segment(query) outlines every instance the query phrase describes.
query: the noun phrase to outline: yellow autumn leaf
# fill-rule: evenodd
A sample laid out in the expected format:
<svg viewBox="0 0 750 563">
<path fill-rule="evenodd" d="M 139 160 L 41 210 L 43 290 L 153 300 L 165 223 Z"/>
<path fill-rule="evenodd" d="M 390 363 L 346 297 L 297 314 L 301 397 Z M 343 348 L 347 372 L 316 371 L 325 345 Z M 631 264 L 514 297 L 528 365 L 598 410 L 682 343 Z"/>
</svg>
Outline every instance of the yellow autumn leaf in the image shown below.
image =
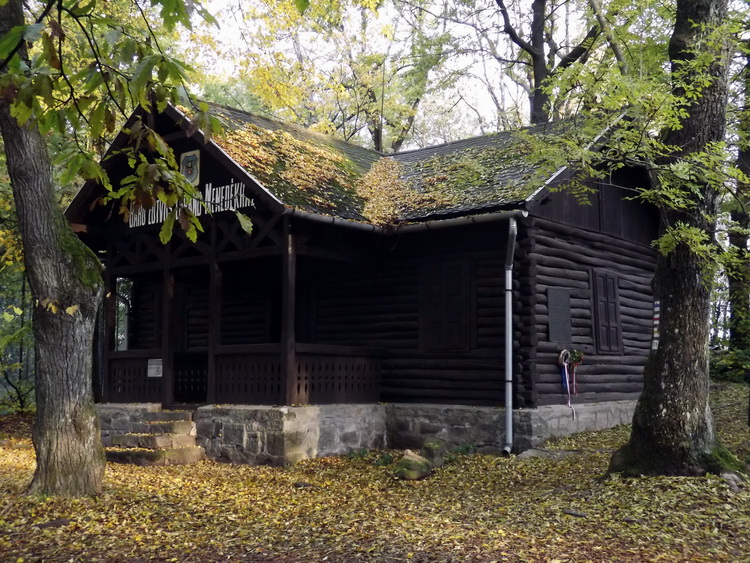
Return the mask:
<svg viewBox="0 0 750 563">
<path fill-rule="evenodd" d="M 78 311 L 79 307 L 79 305 L 75 304 L 77 305 L 72 305 L 66 308 L 65 311 L 68 315 L 72 316 Z"/>
</svg>

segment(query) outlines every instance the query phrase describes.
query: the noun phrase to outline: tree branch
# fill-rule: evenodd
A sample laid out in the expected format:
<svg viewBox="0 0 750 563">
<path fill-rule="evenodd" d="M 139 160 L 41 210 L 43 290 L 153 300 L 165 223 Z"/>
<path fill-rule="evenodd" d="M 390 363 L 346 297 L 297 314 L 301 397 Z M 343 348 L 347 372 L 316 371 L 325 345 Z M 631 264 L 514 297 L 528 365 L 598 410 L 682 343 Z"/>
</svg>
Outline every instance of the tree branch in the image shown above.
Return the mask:
<svg viewBox="0 0 750 563">
<path fill-rule="evenodd" d="M 598 0 L 587 0 L 598 22 L 600 28 L 604 33 L 608 43 L 617 61 L 622 75 L 627 75 L 629 71 L 627 61 L 626 61 L 619 44 L 616 40 L 601 11 L 601 8 Z"/>
<path fill-rule="evenodd" d="M 25 39 L 22 37 L 2 62 L 0 62 L 0 72 L 4 71 L 9 63 L 20 50 L 25 42 Z M 34 24 L 39 24 L 50 12 L 57 2 L 56 0 L 50 0 L 45 7 L 42 13 L 36 19 Z"/>
<path fill-rule="evenodd" d="M 533 57 L 541 55 L 535 51 L 531 44 L 520 37 L 511 23 L 507 8 L 505 5 L 503 0 L 494 0 L 498 6 L 503 19 L 504 26 L 503 30 L 516 45 Z"/>
<path fill-rule="evenodd" d="M 579 60 L 590 51 L 594 41 L 601 34 L 601 27 L 599 22 L 591 27 L 582 41 L 562 58 L 555 69 L 555 71 L 564 69 L 570 66 Z"/>
</svg>

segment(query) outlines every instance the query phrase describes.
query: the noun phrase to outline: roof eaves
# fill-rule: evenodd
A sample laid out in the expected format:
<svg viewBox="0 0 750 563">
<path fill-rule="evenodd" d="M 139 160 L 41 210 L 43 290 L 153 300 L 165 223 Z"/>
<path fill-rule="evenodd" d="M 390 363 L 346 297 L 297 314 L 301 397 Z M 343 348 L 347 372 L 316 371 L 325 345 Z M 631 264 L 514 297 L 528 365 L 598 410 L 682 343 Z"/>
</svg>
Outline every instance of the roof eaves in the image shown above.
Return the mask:
<svg viewBox="0 0 750 563">
<path fill-rule="evenodd" d="M 101 187 L 97 181 L 93 180 L 86 180 L 81 188 L 64 211 L 66 219 L 71 220 L 72 216 L 77 214 L 90 204 L 87 200 L 92 194 L 96 190 Z M 104 162 L 112 153 L 112 151 L 122 147 L 125 143 L 129 133 L 124 132 L 135 122 L 135 120 L 142 117 L 144 112 L 142 107 L 138 106 L 133 112 L 115 137 L 102 158 L 100 162 Z"/>
<path fill-rule="evenodd" d="M 562 166 L 547 179 L 542 186 L 538 188 L 526 199 L 526 203 L 533 201 L 539 194 L 547 188 L 565 172 L 570 167 L 567 165 Z M 592 140 L 585 146 L 585 150 L 589 149 L 597 143 L 616 125 L 626 116 L 626 112 L 622 112 L 609 124 Z"/>
<path fill-rule="evenodd" d="M 411 224 L 423 222 L 430 222 L 455 219 L 457 218 L 484 215 L 489 215 L 499 213 L 506 213 L 510 211 L 522 211 L 528 200 L 520 200 L 511 202 L 486 204 L 460 209 L 448 209 L 435 211 L 422 215 L 417 215 L 399 218 L 395 224 L 396 226 L 404 224 Z"/>
<path fill-rule="evenodd" d="M 552 183 L 562 175 L 569 167 L 566 165 L 564 165 L 555 172 L 538 188 L 530 195 L 525 199 L 525 203 L 528 203 L 532 201 L 542 192 L 546 189 L 550 187 Z"/>
</svg>

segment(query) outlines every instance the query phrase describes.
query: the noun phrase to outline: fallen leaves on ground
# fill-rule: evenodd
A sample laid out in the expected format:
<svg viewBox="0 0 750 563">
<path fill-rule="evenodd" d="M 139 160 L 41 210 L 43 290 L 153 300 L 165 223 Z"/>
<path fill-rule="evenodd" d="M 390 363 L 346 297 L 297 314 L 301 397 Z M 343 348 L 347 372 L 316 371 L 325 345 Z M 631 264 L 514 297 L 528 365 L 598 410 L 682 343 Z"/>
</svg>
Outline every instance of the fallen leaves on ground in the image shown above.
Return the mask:
<svg viewBox="0 0 750 563">
<path fill-rule="evenodd" d="M 147 468 L 108 464 L 104 494 L 100 498 L 67 499 L 23 495 L 34 470 L 33 450 L 0 447 L 0 552 L 2 561 L 146 561 L 483 561 L 750 561 L 750 482 L 735 494 L 721 477 L 679 478 L 601 479 L 612 451 L 629 437 L 627 426 L 610 430 L 583 434 L 550 442 L 546 447 L 579 452 L 562 460 L 505 458 L 481 455 L 459 455 L 425 481 L 396 481 L 379 452 L 347 457 L 310 460 L 288 468 L 234 466 L 205 461 L 195 465 Z M 722 440 L 736 454 L 750 451 L 750 431 L 747 426 L 747 386 L 724 384 L 713 393 L 715 417 Z"/>
</svg>

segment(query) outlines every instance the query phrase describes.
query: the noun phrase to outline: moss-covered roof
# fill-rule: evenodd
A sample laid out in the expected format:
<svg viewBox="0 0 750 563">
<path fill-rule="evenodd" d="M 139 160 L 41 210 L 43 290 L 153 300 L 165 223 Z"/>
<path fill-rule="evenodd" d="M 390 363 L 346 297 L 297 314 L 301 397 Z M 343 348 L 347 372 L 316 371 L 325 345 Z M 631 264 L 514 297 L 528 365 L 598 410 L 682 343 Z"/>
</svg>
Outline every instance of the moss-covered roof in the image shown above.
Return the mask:
<svg viewBox="0 0 750 563">
<path fill-rule="evenodd" d="M 436 216 L 454 216 L 498 209 L 519 208 L 540 186 L 532 181 L 535 170 L 528 158 L 531 149 L 524 136 L 511 132 L 494 134 L 391 155 L 386 155 L 293 125 L 219 106 L 212 106 L 211 110 L 225 122 L 225 130 L 214 141 L 269 192 L 286 206 L 309 212 L 384 225 Z M 533 135 L 549 133 L 554 126 L 539 126 L 524 130 Z"/>
</svg>

